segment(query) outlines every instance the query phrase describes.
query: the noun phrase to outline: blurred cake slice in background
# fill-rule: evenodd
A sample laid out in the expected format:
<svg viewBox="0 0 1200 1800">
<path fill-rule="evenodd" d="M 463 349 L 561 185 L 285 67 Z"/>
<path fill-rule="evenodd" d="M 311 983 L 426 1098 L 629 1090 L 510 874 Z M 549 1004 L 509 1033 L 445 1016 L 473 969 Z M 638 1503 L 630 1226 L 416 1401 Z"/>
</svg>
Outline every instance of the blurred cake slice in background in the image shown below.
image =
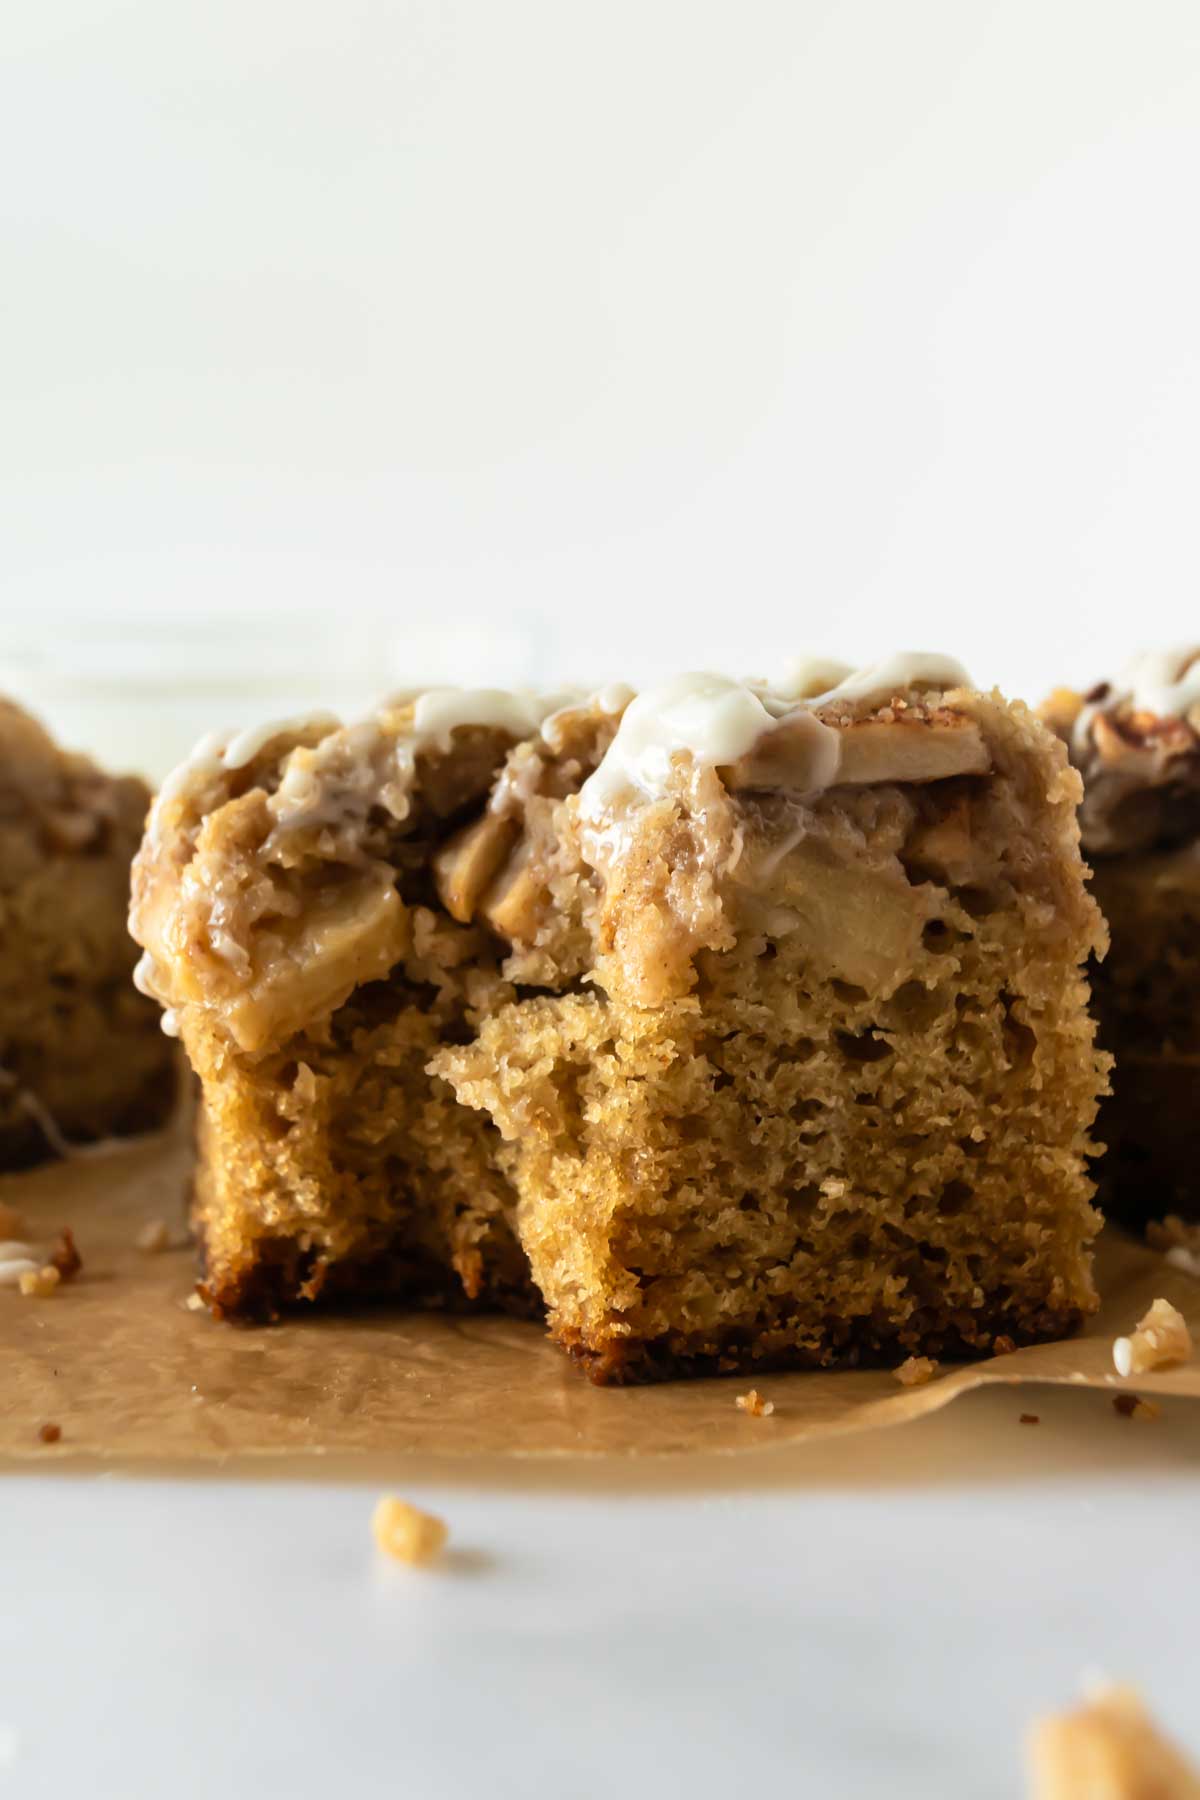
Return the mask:
<svg viewBox="0 0 1200 1800">
<path fill-rule="evenodd" d="M 151 795 L 140 778 L 108 776 L 87 758 L 62 751 L 35 720 L 9 701 L 0 705 L 0 1168 L 21 1167 L 95 1140 L 149 1129 L 164 1121 L 175 1096 L 176 1052 L 160 1031 L 157 1007 L 133 987 L 137 951 L 126 926 L 131 862 L 141 835 Z"/>
<path fill-rule="evenodd" d="M 1084 696 L 1060 689 L 1042 710 L 1064 741 L 1084 783 L 1080 817 L 1083 851 L 1094 872 L 1093 890 L 1108 922 L 1112 946 L 1092 977 L 1102 1044 L 1116 1056 L 1112 1095 L 1103 1106 L 1096 1134 L 1108 1149 L 1099 1172 L 1105 1208 L 1133 1224 L 1171 1214 L 1200 1218 L 1200 812 L 1200 650 L 1192 648 L 1139 656 L 1118 679 L 1100 683 Z"/>
<path fill-rule="evenodd" d="M 223 1313 L 268 1314 L 285 1304 L 354 1293 L 546 1313 L 552 1334 L 598 1380 L 969 1354 L 1067 1332 L 1094 1306 L 1089 1247 L 1097 1225 L 1084 1161 L 1105 1063 L 1095 1050 L 1082 963 L 1103 937 L 1077 848 L 1078 783 L 1059 744 L 1024 708 L 979 695 L 947 658 L 905 657 L 861 674 L 810 663 L 778 686 L 689 675 L 634 700 L 620 688 L 591 698 L 449 690 L 399 698 L 356 726 L 322 717 L 206 741 L 162 788 L 135 871 L 131 927 L 146 951 L 140 976 L 178 1030 L 203 1087 L 195 1211 L 208 1301 Z"/>
</svg>

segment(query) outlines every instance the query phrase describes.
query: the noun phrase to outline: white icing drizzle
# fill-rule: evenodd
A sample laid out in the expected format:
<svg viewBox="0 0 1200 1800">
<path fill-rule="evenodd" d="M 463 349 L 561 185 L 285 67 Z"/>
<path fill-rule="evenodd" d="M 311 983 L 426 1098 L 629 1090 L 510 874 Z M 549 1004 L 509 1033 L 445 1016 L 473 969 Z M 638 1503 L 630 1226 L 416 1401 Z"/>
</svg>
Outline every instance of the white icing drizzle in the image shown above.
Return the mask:
<svg viewBox="0 0 1200 1800">
<path fill-rule="evenodd" d="M 852 703 L 885 701 L 909 688 L 951 689 L 971 686 L 970 678 L 963 665 L 953 658 L 929 652 L 900 652 L 880 663 L 846 675 L 823 693 L 805 699 L 805 705 L 817 708 L 843 701 Z"/>
<path fill-rule="evenodd" d="M 234 732 L 229 730 L 211 732 L 201 738 L 190 753 L 164 780 L 152 805 L 147 827 L 148 837 L 156 844 L 160 839 L 163 814 L 189 790 L 217 781 L 223 774 L 247 766 L 274 739 L 286 734 L 295 735 L 316 730 L 327 734 L 340 728 L 340 719 L 328 712 L 314 712 Z"/>
<path fill-rule="evenodd" d="M 778 687 L 778 692 L 784 696 L 797 699 L 808 699 L 834 687 L 854 673 L 853 666 L 834 659 L 803 657 L 790 665 Z"/>
<path fill-rule="evenodd" d="M 542 695 L 529 690 L 442 688 L 423 692 L 415 702 L 412 730 L 416 748 L 431 744 L 448 749 L 453 732 L 459 728 L 482 727 L 502 731 L 518 740 L 537 735 L 547 718 L 578 700 L 580 696 L 570 693 Z"/>
<path fill-rule="evenodd" d="M 1132 658 L 1115 681 L 1106 684 L 1102 699 L 1085 704 L 1076 718 L 1072 733 L 1072 746 L 1081 755 L 1086 752 L 1093 723 L 1098 715 L 1116 713 L 1128 708 L 1162 719 L 1182 717 L 1200 700 L 1200 646 L 1176 647 L 1166 650 L 1142 652 Z"/>
<path fill-rule="evenodd" d="M 665 792 L 675 754 L 687 751 L 700 765 L 713 766 L 730 763 L 747 753 L 789 705 L 785 700 L 769 710 L 770 696 L 744 683 L 713 674 L 687 673 L 635 697 L 629 704 L 607 754 L 580 791 L 581 816 L 593 820 L 608 809 L 620 795 L 631 790 L 649 799 Z"/>
<path fill-rule="evenodd" d="M 581 707 L 593 706 L 606 716 L 612 717 L 622 712 L 634 698 L 634 690 L 624 684 L 615 683 L 589 697 L 581 690 L 564 704 L 560 705 L 543 720 L 541 727 L 541 738 L 548 748 L 557 753 L 563 746 L 563 725 L 567 718 Z"/>
<path fill-rule="evenodd" d="M 316 730 L 326 733 L 338 730 L 342 721 L 330 712 L 317 711 L 245 730 L 234 736 L 225 746 L 221 759 L 222 766 L 231 771 L 246 766 L 275 738 L 284 735 L 298 736 Z"/>
<path fill-rule="evenodd" d="M 665 793 L 674 757 L 684 751 L 700 766 L 717 767 L 737 762 L 786 716 L 792 734 L 806 733 L 811 754 L 807 791 L 816 792 L 836 783 L 840 759 L 839 732 L 814 716 L 818 708 L 884 701 L 909 689 L 944 689 L 970 685 L 970 677 L 957 660 L 928 653 L 908 652 L 856 673 L 839 663 L 812 658 L 796 663 L 778 689 L 706 673 L 685 674 L 631 700 L 608 752 L 579 794 L 581 817 L 595 823 L 625 793 L 652 799 Z"/>
</svg>

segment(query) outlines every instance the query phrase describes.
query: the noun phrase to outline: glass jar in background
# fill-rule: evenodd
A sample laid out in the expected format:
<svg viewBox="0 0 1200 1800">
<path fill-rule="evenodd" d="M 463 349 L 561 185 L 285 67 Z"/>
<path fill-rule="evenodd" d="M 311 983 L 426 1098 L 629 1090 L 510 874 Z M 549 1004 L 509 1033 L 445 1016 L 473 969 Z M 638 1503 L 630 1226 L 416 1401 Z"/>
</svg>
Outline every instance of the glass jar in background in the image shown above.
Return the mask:
<svg viewBox="0 0 1200 1800">
<path fill-rule="evenodd" d="M 438 685 L 535 686 L 555 684 L 553 622 L 506 612 L 502 628 L 495 616 L 454 614 L 453 625 L 406 621 L 395 611 L 360 611 L 352 607 L 305 612 L 284 608 L 256 613 L 215 612 L 206 618 L 184 613 L 114 618 L 112 614 L 0 621 L 0 692 L 38 716 L 65 747 L 87 751 L 112 771 L 135 771 L 158 780 L 207 733 L 320 710 L 354 719 L 396 689 Z"/>
</svg>

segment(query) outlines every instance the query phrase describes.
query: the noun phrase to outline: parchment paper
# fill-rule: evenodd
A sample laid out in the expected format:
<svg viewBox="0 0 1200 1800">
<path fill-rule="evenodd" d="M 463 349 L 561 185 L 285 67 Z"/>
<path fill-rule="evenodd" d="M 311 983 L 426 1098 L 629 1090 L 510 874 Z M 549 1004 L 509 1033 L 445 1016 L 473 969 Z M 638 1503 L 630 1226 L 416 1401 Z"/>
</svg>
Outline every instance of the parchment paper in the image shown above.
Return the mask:
<svg viewBox="0 0 1200 1800">
<path fill-rule="evenodd" d="M 33 1235 L 49 1243 L 62 1225 L 71 1225 L 85 1262 L 81 1275 L 47 1300 L 23 1298 L 16 1289 L 0 1289 L 0 1341 L 5 1379 L 0 1417 L 0 1459 L 112 1458 L 127 1463 L 392 1453 L 536 1457 L 750 1451 L 914 1419 L 985 1383 L 1082 1383 L 1108 1390 L 1200 1396 L 1200 1361 L 1121 1382 L 1112 1371 L 1111 1345 L 1161 1293 L 1180 1307 L 1200 1345 L 1200 1281 L 1111 1229 L 1101 1241 L 1097 1271 L 1104 1305 L 1083 1336 L 975 1364 L 947 1367 L 925 1386 L 904 1389 L 889 1372 L 764 1374 L 753 1382 L 776 1409 L 771 1417 L 755 1418 L 737 1409 L 734 1398 L 752 1384 L 747 1376 L 605 1391 L 591 1387 L 534 1325 L 499 1319 L 369 1312 L 340 1316 L 312 1314 L 266 1328 L 223 1325 L 187 1308 L 195 1271 L 182 1220 L 189 1149 L 178 1132 L 0 1180 L 0 1198 L 24 1212 Z M 157 1255 L 137 1250 L 137 1232 L 156 1217 L 169 1222 L 175 1247 Z M 56 1445 L 38 1439 L 44 1423 L 62 1428 Z"/>
</svg>

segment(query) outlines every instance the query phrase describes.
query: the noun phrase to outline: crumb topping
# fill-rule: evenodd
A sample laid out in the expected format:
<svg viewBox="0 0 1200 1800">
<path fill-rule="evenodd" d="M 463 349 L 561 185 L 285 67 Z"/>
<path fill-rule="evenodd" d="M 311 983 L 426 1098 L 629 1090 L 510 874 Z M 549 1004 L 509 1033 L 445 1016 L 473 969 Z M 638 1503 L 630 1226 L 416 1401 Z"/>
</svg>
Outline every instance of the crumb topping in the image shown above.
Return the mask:
<svg viewBox="0 0 1200 1800">
<path fill-rule="evenodd" d="M 773 1402 L 764 1399 L 757 1390 L 752 1388 L 748 1392 L 735 1396 L 735 1404 L 738 1409 L 754 1417 L 765 1417 L 773 1414 L 775 1407 Z"/>
<path fill-rule="evenodd" d="M 939 1365 L 935 1360 L 922 1356 L 910 1356 L 893 1371 L 895 1379 L 906 1387 L 923 1385 L 931 1380 L 937 1371 Z"/>
<path fill-rule="evenodd" d="M 49 1298 L 57 1292 L 61 1279 L 58 1269 L 52 1265 L 46 1265 L 39 1269 L 35 1269 L 22 1273 L 19 1279 L 19 1285 L 22 1296 L 28 1298 Z"/>
<path fill-rule="evenodd" d="M 1084 848 L 1098 855 L 1123 854 L 1179 839 L 1180 831 L 1192 838 L 1200 821 L 1194 796 L 1200 787 L 1200 651 L 1195 646 L 1139 655 L 1115 680 L 1101 682 L 1084 696 L 1065 689 L 1055 690 L 1041 711 L 1044 719 L 1068 745 L 1071 759 L 1085 779 L 1080 825 Z"/>
<path fill-rule="evenodd" d="M 1193 1347 L 1190 1331 L 1181 1313 L 1168 1301 L 1160 1297 L 1154 1301 L 1131 1335 L 1119 1337 L 1113 1343 L 1113 1361 L 1119 1376 L 1126 1377 L 1189 1360 Z"/>
</svg>

